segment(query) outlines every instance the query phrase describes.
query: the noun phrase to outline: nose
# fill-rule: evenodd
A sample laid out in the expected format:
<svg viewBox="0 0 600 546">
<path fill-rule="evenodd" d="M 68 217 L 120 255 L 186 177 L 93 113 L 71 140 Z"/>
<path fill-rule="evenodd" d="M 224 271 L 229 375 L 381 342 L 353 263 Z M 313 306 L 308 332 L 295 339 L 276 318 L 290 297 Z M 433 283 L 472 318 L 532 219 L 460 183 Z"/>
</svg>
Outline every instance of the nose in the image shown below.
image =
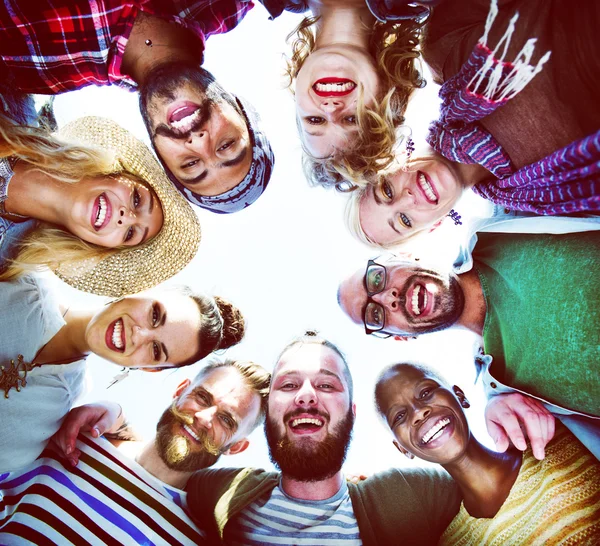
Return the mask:
<svg viewBox="0 0 600 546">
<path fill-rule="evenodd" d="M 390 287 L 385 289 L 380 293 L 373 296 L 372 295 L 372 299 L 386 308 L 394 310 L 398 309 L 400 303 L 399 299 L 400 293 L 398 289 L 394 287 Z"/>
<path fill-rule="evenodd" d="M 120 206 L 118 213 L 117 225 L 122 225 L 129 226 L 135 224 L 137 221 L 137 216 L 135 210 L 125 206 Z"/>
<path fill-rule="evenodd" d="M 413 426 L 418 425 L 428 418 L 431 412 L 430 408 L 426 405 L 416 405 L 413 409 L 413 415 L 412 422 Z"/>
<path fill-rule="evenodd" d="M 132 344 L 136 347 L 140 346 L 147 342 L 151 337 L 151 332 L 146 328 L 138 325 L 134 325 L 131 334 L 131 338 Z"/>
<path fill-rule="evenodd" d="M 320 102 L 321 110 L 326 113 L 331 114 L 335 112 L 340 109 L 344 108 L 344 102 L 338 98 L 332 97 L 334 98 L 330 97 Z"/>
<path fill-rule="evenodd" d="M 200 426 L 208 430 L 212 429 L 212 424 L 217 408 L 214 406 L 210 406 L 212 407 L 203 408 L 195 413 L 195 418 Z"/>
<path fill-rule="evenodd" d="M 186 146 L 188 150 L 198 154 L 206 158 L 209 153 L 210 148 L 210 136 L 208 132 L 203 130 L 200 130 L 196 132 L 192 132 L 186 141 Z"/>
<path fill-rule="evenodd" d="M 416 204 L 414 192 L 408 187 L 404 187 L 398 198 L 396 200 L 397 204 L 402 208 L 405 209 L 409 207 L 414 207 Z"/>
<path fill-rule="evenodd" d="M 317 395 L 310 381 L 306 379 L 298 391 L 295 400 L 296 404 L 300 406 L 305 407 L 313 406 L 317 404 Z"/>
</svg>

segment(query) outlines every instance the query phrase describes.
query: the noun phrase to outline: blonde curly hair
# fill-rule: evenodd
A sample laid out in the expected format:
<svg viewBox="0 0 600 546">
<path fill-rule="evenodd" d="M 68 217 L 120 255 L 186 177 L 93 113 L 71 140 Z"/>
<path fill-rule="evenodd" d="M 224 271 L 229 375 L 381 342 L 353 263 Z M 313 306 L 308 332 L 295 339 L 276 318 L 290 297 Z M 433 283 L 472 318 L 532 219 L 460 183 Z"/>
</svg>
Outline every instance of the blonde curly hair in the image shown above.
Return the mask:
<svg viewBox="0 0 600 546">
<path fill-rule="evenodd" d="M 0 158 L 13 157 L 64 183 L 76 183 L 86 177 L 106 175 L 120 175 L 137 181 L 147 186 L 144 181 L 122 171 L 113 153 L 87 145 L 77 145 L 63 142 L 43 128 L 16 125 L 11 120 L 0 114 Z M 120 250 L 102 247 L 84 241 L 56 225 L 40 222 L 19 244 L 18 254 L 8 264 L 5 270 L 0 273 L 0 281 L 6 281 L 32 270 L 55 269 L 59 264 L 95 258 L 103 259 Z"/>
<path fill-rule="evenodd" d="M 374 23 L 369 46 L 369 50 L 374 60 L 382 88 L 388 91 L 371 106 L 366 107 L 361 94 L 357 101 L 357 134 L 351 147 L 326 158 L 314 157 L 304 148 L 303 166 L 306 177 L 311 185 L 336 188 L 341 191 L 346 191 L 353 186 L 364 187 L 373 174 L 390 166 L 394 160 L 394 148 L 396 141 L 396 129 L 404 122 L 404 113 L 413 90 L 424 86 L 425 82 L 421 74 L 419 44 L 422 28 L 426 21 L 407 20 L 397 23 Z M 318 17 L 306 17 L 288 36 L 292 51 L 287 60 L 286 74 L 290 88 L 306 60 L 315 47 L 315 25 Z"/>
</svg>

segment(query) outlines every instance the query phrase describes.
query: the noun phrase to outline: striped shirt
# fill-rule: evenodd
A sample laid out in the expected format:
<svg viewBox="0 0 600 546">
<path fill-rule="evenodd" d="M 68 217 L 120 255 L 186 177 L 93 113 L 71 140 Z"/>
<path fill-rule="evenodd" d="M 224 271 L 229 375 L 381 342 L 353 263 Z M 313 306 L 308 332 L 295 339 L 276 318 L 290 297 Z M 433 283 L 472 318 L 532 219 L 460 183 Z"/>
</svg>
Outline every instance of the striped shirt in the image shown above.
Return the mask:
<svg viewBox="0 0 600 546">
<path fill-rule="evenodd" d="M 189 545 L 205 543 L 203 535 L 186 513 L 186 493 L 160 481 L 135 462 L 125 457 L 106 440 L 80 435 L 76 446 L 82 452 L 78 466 L 73 468 L 49 447 L 36 461 L 16 472 L 0 474 L 0 544 L 7 546 L 28 544 L 91 545 Z"/>
<path fill-rule="evenodd" d="M 252 503 L 233 519 L 229 526 L 226 541 L 233 546 L 260 545 L 264 544 L 318 546 L 350 545 L 357 546 L 362 544 L 359 534 L 359 530 L 346 483 L 346 481 L 333 497 L 320 501 L 303 500 L 289 497 L 278 484 L 268 499 L 264 498 Z"/>
</svg>

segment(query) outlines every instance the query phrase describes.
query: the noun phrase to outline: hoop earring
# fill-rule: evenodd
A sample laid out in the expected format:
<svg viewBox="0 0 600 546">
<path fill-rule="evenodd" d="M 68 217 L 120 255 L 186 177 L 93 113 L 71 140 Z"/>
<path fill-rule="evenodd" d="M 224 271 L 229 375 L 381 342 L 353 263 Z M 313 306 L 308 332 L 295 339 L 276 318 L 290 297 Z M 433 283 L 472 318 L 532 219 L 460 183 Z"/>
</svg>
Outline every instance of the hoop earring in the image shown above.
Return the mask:
<svg viewBox="0 0 600 546">
<path fill-rule="evenodd" d="M 455 225 L 462 225 L 461 217 L 458 213 L 458 212 L 453 209 L 446 215 L 448 216 L 453 220 Z"/>
</svg>

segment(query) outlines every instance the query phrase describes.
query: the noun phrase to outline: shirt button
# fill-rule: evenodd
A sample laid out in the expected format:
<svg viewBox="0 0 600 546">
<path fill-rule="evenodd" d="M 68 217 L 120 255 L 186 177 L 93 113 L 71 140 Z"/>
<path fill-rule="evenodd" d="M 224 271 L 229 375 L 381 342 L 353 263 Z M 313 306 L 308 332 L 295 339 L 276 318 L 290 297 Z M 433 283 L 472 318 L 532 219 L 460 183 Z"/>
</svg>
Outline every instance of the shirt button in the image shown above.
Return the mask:
<svg viewBox="0 0 600 546">
<path fill-rule="evenodd" d="M 505 215 L 506 214 L 510 213 L 510 209 L 509 208 L 505 208 L 504 211 Z"/>
<path fill-rule="evenodd" d="M 495 389 L 496 387 L 497 389 L 497 386 L 495 382 L 491 382 L 490 385 L 490 387 Z"/>
</svg>

